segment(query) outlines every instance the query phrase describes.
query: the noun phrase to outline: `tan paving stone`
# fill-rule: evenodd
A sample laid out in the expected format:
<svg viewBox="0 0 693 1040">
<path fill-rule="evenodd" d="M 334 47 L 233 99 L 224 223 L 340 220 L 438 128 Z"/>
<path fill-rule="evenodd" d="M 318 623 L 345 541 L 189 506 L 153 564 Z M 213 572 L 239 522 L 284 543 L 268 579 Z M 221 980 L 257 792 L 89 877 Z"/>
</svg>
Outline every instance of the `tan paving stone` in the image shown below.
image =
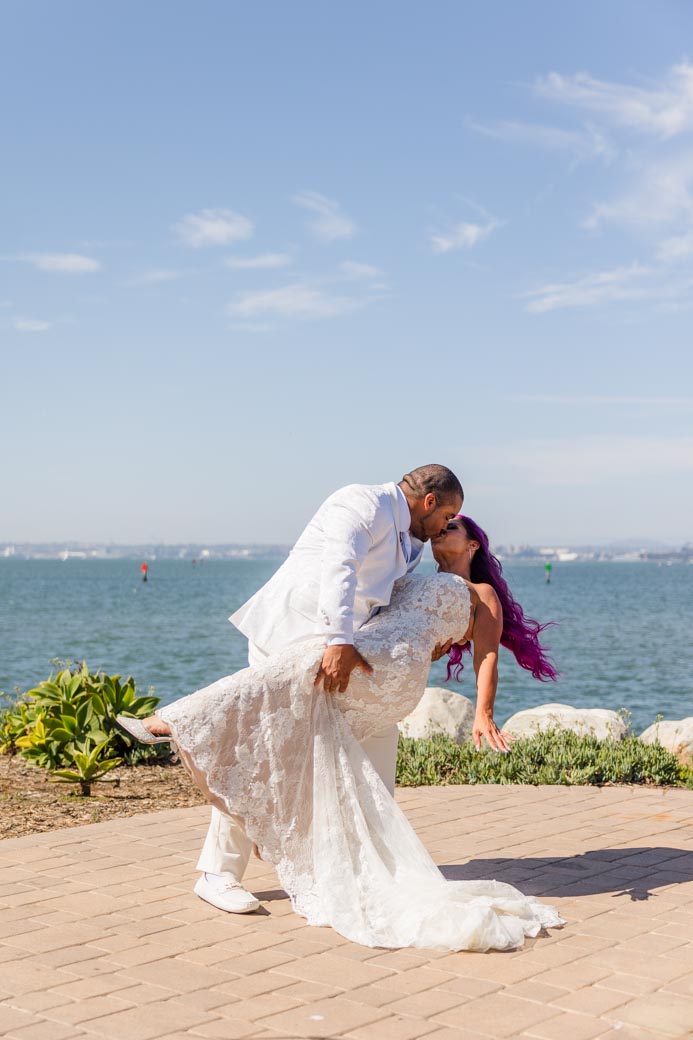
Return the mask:
<svg viewBox="0 0 693 1040">
<path fill-rule="evenodd" d="M 106 951 L 91 944 L 87 944 L 83 946 L 74 946 L 30 956 L 27 951 L 23 951 L 30 963 L 42 966 L 46 968 L 65 969 L 66 974 L 73 975 L 81 972 L 83 967 L 86 973 L 93 974 L 91 967 L 105 961 Z M 103 967 L 103 971 L 116 971 L 119 965 L 109 961 L 107 966 Z"/>
<path fill-rule="evenodd" d="M 116 970 L 126 970 L 167 959 L 167 950 L 159 944 L 141 942 L 137 945 L 130 946 L 124 950 L 109 951 L 109 960 L 116 965 Z"/>
<path fill-rule="evenodd" d="M 654 1032 L 633 1026 L 625 1026 L 620 1022 L 599 1036 L 598 1040 L 664 1040 L 664 1035 L 660 1032 Z"/>
<path fill-rule="evenodd" d="M 421 1037 L 427 1036 L 434 1032 L 437 1028 L 434 1024 L 426 1022 L 420 1019 L 404 1018 L 396 1016 L 357 1028 L 342 1035 L 348 1040 L 417 1040 Z"/>
<path fill-rule="evenodd" d="M 175 994 L 175 1001 L 191 1008 L 203 1011 L 212 1011 L 221 1006 L 228 1006 L 230 1003 L 241 999 L 217 988 L 203 989 L 181 994 Z M 161 990 L 161 987 L 146 987 L 153 990 Z M 163 993 L 161 999 L 165 999 Z"/>
<path fill-rule="evenodd" d="M 221 970 L 223 968 L 241 975 L 252 975 L 259 972 L 264 972 L 275 969 L 281 970 L 282 966 L 293 963 L 293 958 L 281 952 L 281 945 L 274 948 L 262 950 L 240 956 L 232 954 L 227 962 L 217 962 L 216 967 Z"/>
<path fill-rule="evenodd" d="M 604 1031 L 604 1020 L 595 1017 L 581 1014 L 566 1013 L 532 1026 L 525 1031 L 525 1035 L 535 1037 L 539 1040 L 579 1040 L 593 1040 Z"/>
<path fill-rule="evenodd" d="M 602 988 L 629 995 L 638 995 L 649 992 L 652 992 L 661 988 L 661 984 L 658 980 L 650 979 L 640 976 L 618 973 L 614 973 L 607 976 L 599 981 L 597 988 Z"/>
<path fill-rule="evenodd" d="M 32 954 L 41 953 L 86 944 L 96 940 L 103 934 L 99 929 L 83 923 L 74 923 L 54 928 L 45 928 L 38 931 L 32 931 L 12 937 L 12 945 L 25 950 Z"/>
<path fill-rule="evenodd" d="M 123 969 L 123 976 L 139 983 L 146 982 L 163 987 L 177 993 L 183 993 L 218 986 L 229 980 L 228 974 L 215 969 L 192 964 L 172 958 L 161 960 Z"/>
<path fill-rule="evenodd" d="M 605 1013 L 604 1017 L 610 1019 L 616 1024 L 620 1022 L 653 1030 L 663 1036 L 680 1038 L 690 1034 L 693 1030 L 693 1002 L 690 998 L 670 993 L 653 993 L 635 1000 L 624 1006 Z"/>
<path fill-rule="evenodd" d="M 503 989 L 504 995 L 520 997 L 540 1003 L 551 1004 L 557 1004 L 567 991 L 554 986 L 548 985 L 540 980 L 530 978 Z"/>
<path fill-rule="evenodd" d="M 610 950 L 600 951 L 592 956 L 591 963 L 596 967 L 605 968 L 609 973 L 618 972 L 659 980 L 661 984 L 675 979 L 685 974 L 687 970 L 687 964 L 674 958 L 665 958 L 661 956 L 655 956 L 649 957 L 641 953 L 634 953 L 615 948 Z"/>
<path fill-rule="evenodd" d="M 388 1010 L 357 1004 L 342 997 L 338 996 L 330 999 L 316 1002 L 264 1019 L 262 1026 L 300 1037 L 332 1037 L 388 1017 Z"/>
<path fill-rule="evenodd" d="M 377 983 L 393 974 L 392 969 L 378 967 L 369 962 L 352 961 L 337 957 L 329 951 L 296 960 L 288 960 L 277 972 L 296 979 L 322 983 L 337 987 L 341 990 L 352 990 L 358 987 L 373 983 Z"/>
<path fill-rule="evenodd" d="M 459 1028 L 443 1027 L 432 1033 L 426 1034 L 426 1040 L 486 1040 L 487 1034 L 482 1034 L 463 1028 Z"/>
<path fill-rule="evenodd" d="M 462 1007 L 435 1016 L 434 1021 L 439 1024 L 453 1028 L 462 1027 L 495 1038 L 514 1037 L 520 1032 L 560 1013 L 556 1008 L 542 1005 L 517 997 L 507 996 L 502 993 L 497 993 L 465 1003 Z"/>
<path fill-rule="evenodd" d="M 229 1017 L 252 1022 L 301 1006 L 302 1002 L 294 998 L 287 996 L 285 989 L 274 992 L 266 993 L 258 997 L 246 1000 L 235 1000 L 224 1005 L 215 1006 L 215 1014 L 224 1017 Z"/>
<path fill-rule="evenodd" d="M 428 1019 L 453 1008 L 459 1007 L 470 999 L 458 993 L 457 994 L 437 988 L 433 988 L 399 999 L 388 1005 L 388 1012 L 398 1015 L 404 1015 L 424 1019 Z"/>
<path fill-rule="evenodd" d="M 148 1004 L 144 1011 L 137 1006 L 89 1020 L 88 1031 L 115 1040 L 153 1040 L 160 1037 L 167 1037 L 170 1033 L 184 1031 L 213 1020 L 213 1014 L 192 1009 L 171 1001 L 164 1001 Z"/>
<path fill-rule="evenodd" d="M 14 1029 L 19 1029 L 42 1021 L 30 1013 L 13 1007 L 0 1000 L 0 1034 L 5 1034 Z"/>
<path fill-rule="evenodd" d="M 379 984 L 383 989 L 390 990 L 406 995 L 421 992 L 434 987 L 440 987 L 454 977 L 451 973 L 440 970 L 436 967 L 423 966 L 392 974 L 380 980 Z"/>
<path fill-rule="evenodd" d="M 2 968 L 0 985 L 3 992 L 14 995 L 27 993 L 35 991 L 43 991 L 50 988 L 70 981 L 71 976 L 63 971 L 45 968 L 23 959 L 16 963 L 6 963 Z"/>
<path fill-rule="evenodd" d="M 668 983 L 662 988 L 661 992 L 670 992 L 693 997 L 693 972 L 681 978 Z"/>
<path fill-rule="evenodd" d="M 82 1035 L 74 1026 L 61 1024 L 54 1022 L 43 1021 L 35 1024 L 12 1030 L 6 1034 L 7 1040 L 67 1040 Z"/>
<path fill-rule="evenodd" d="M 52 988 L 52 992 L 57 996 L 63 996 L 67 999 L 79 1000 L 114 993 L 132 986 L 132 980 L 116 973 L 108 973 L 83 979 L 74 979 Z"/>
<path fill-rule="evenodd" d="M 450 973 L 510 985 L 537 975 L 538 971 L 536 966 L 529 957 L 518 959 L 506 954 L 493 955 L 483 954 L 454 954 L 436 962 L 436 969 Z"/>
<path fill-rule="evenodd" d="M 183 996 L 167 988 L 146 983 L 135 985 L 130 985 L 126 988 L 117 990 L 115 994 L 119 999 L 129 1004 L 141 1006 L 157 1001 L 165 1000 L 174 997 L 178 1000 Z M 132 983 L 132 978 L 127 982 Z M 200 1008 L 206 1011 L 207 1008 Z"/>
<path fill-rule="evenodd" d="M 485 995 L 489 993 L 496 992 L 504 988 L 501 983 L 492 981 L 479 979 L 472 977 L 460 976 L 443 983 L 439 988 L 443 990 L 462 995 L 471 999 Z"/>
<path fill-rule="evenodd" d="M 39 991 L 18 995 L 11 996 L 11 1007 L 29 1012 L 40 1013 L 54 1007 L 57 1007 L 70 1002 L 70 998 L 57 994 L 53 990 Z"/>
<path fill-rule="evenodd" d="M 631 994 L 603 987 L 598 985 L 584 987 L 572 992 L 566 992 L 549 1002 L 565 1010 L 578 1012 L 582 1014 L 599 1016 L 608 1011 L 627 1003 L 631 998 Z"/>
<path fill-rule="evenodd" d="M 216 988 L 220 991 L 241 999 L 249 999 L 267 993 L 278 991 L 285 991 L 291 995 L 301 992 L 307 994 L 303 997 L 297 995 L 297 999 L 308 1001 L 331 995 L 333 988 L 312 983 L 296 983 L 294 979 L 270 971 L 249 976 L 241 976 L 233 978 Z"/>
<path fill-rule="evenodd" d="M 242 1040 L 256 1035 L 258 1031 L 257 1023 L 235 1019 L 226 1018 L 222 1019 L 216 1019 L 208 1023 L 197 1026 L 189 1032 L 188 1037 L 195 1037 L 218 1038 L 218 1040 Z"/>
<path fill-rule="evenodd" d="M 609 976 L 611 972 L 609 968 L 602 964 L 595 963 L 593 958 L 584 958 L 583 960 L 570 963 L 559 968 L 546 970 L 539 976 L 539 980 L 545 984 L 555 986 L 565 990 L 589 985 Z"/>
<path fill-rule="evenodd" d="M 346 998 L 360 1004 L 368 1004 L 375 1007 L 380 1007 L 391 1004 L 402 998 L 402 994 L 396 990 L 390 989 L 386 989 L 377 985 L 369 985 L 351 991 L 344 994 Z M 326 991 L 325 996 L 334 995 L 334 990 L 331 995 Z"/>
<path fill-rule="evenodd" d="M 129 1003 L 115 996 L 101 995 L 74 1001 L 68 1004 L 52 1009 L 47 1013 L 47 1017 L 52 1021 L 75 1025 L 89 1020 L 121 1011 L 129 1007 Z"/>
</svg>

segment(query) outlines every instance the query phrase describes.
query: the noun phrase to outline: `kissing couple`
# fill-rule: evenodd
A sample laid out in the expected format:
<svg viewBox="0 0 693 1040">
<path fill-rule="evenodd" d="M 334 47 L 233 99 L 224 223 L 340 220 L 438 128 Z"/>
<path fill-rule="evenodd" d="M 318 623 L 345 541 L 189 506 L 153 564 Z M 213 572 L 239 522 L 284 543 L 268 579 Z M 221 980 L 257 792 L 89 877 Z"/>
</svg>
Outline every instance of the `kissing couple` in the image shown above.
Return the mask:
<svg viewBox="0 0 693 1040">
<path fill-rule="evenodd" d="M 464 492 L 456 475 L 444 465 L 425 465 L 405 475 L 399 483 L 346 486 L 329 497 L 315 514 L 283 565 L 230 619 L 249 640 L 249 667 L 178 700 L 143 721 L 120 716 L 120 725 L 142 742 L 174 741 L 185 768 L 213 807 L 210 827 L 197 868 L 196 894 L 222 910 L 239 913 L 257 910 L 259 901 L 242 887 L 242 878 L 254 845 L 262 859 L 272 865 L 295 910 L 312 925 L 331 926 L 349 940 L 371 947 L 485 951 L 513 949 L 544 928 L 563 924 L 555 909 L 504 883 L 488 880 L 449 881 L 444 878 L 394 800 L 398 722 L 413 710 L 423 695 L 432 659 L 449 654 L 448 674 L 459 676 L 465 653 L 470 650 L 478 687 L 473 739 L 503 753 L 511 739 L 493 722 L 499 644 L 509 647 L 519 664 L 539 680 L 557 677 L 538 639 L 543 626 L 525 616 L 510 592 L 483 530 L 461 513 Z M 413 574 L 429 539 L 439 570 L 430 576 Z"/>
</svg>

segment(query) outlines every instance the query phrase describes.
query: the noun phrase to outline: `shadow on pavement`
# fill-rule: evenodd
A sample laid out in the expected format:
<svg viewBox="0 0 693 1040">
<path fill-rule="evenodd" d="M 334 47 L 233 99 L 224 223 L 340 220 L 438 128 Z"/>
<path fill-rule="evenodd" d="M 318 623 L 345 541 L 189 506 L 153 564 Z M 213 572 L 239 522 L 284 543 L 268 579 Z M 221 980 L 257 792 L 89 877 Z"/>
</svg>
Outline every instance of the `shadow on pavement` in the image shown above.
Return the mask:
<svg viewBox="0 0 693 1040">
<path fill-rule="evenodd" d="M 648 900 L 656 889 L 693 880 L 693 852 L 667 847 L 634 847 L 590 851 L 576 856 L 510 859 L 506 858 L 475 859 L 463 864 L 450 864 L 439 867 L 448 880 L 494 879 L 518 886 L 524 894 L 545 897 L 569 897 L 611 892 L 616 896 L 629 896 L 632 901 Z"/>
</svg>

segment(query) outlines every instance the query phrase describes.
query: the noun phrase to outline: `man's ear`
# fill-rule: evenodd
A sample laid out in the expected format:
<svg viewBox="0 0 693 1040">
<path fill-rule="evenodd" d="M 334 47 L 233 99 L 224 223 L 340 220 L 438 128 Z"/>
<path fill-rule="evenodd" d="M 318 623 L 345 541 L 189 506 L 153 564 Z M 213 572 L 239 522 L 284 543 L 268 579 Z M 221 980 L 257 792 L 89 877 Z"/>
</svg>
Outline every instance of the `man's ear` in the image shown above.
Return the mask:
<svg viewBox="0 0 693 1040">
<path fill-rule="evenodd" d="M 436 496 L 432 493 L 428 493 L 424 498 L 423 503 L 425 511 L 429 512 L 436 508 L 437 502 Z"/>
</svg>

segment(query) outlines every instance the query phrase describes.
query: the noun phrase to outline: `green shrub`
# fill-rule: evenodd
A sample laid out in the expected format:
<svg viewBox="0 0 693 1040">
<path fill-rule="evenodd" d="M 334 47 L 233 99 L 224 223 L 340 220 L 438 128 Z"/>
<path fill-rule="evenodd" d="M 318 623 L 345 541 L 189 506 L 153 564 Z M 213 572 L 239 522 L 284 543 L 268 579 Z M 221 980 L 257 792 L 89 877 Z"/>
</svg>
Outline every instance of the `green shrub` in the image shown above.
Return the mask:
<svg viewBox="0 0 693 1040">
<path fill-rule="evenodd" d="M 681 765 L 673 754 L 657 744 L 647 745 L 632 735 L 621 741 L 599 740 L 592 736 L 580 736 L 567 730 L 551 730 L 514 741 L 507 755 L 486 748 L 478 753 L 471 742 L 458 746 L 450 737 L 440 734 L 425 740 L 400 736 L 397 765 L 397 783 L 402 786 L 461 784 L 559 784 L 563 785 L 606 784 L 643 784 L 693 787 L 693 771 Z"/>
<path fill-rule="evenodd" d="M 5 710 L 0 719 L 0 752 L 21 755 L 24 759 L 50 771 L 57 782 L 78 783 L 83 796 L 91 794 L 91 786 L 123 761 L 142 760 L 142 751 L 116 724 L 116 715 L 146 717 L 155 711 L 160 699 L 153 696 L 138 696 L 132 677 L 109 676 L 102 672 L 91 673 L 84 662 L 72 669 L 65 667 L 22 696 Z M 158 748 L 153 754 L 161 756 Z"/>
</svg>

